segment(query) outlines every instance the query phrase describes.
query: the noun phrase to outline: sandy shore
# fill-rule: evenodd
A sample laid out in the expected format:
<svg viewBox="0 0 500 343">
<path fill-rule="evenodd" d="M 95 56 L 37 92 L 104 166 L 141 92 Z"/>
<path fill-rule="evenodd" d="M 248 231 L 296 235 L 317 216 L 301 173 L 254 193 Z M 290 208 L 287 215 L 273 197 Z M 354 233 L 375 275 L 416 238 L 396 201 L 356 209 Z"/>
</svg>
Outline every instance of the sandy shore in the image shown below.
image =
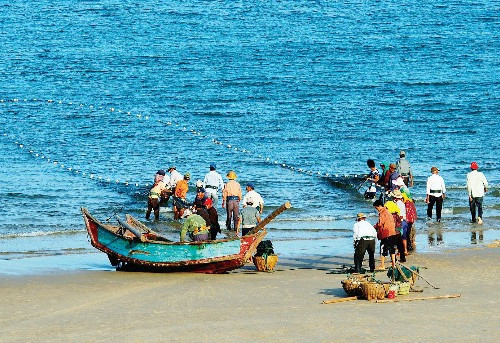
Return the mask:
<svg viewBox="0 0 500 343">
<path fill-rule="evenodd" d="M 166 342 L 172 341 L 241 342 L 285 342 L 382 341 L 425 342 L 496 341 L 500 335 L 500 316 L 498 290 L 500 278 L 498 259 L 500 250 L 498 242 L 487 246 L 450 251 L 440 255 L 424 254 L 409 256 L 408 264 L 420 266 L 423 276 L 440 289 L 434 289 L 420 279 L 415 285 L 423 289 L 424 293 L 412 293 L 404 297 L 419 297 L 460 293 L 461 298 L 377 304 L 362 300 L 326 305 L 321 301 L 346 296 L 339 283 L 346 275 L 330 273 L 343 264 L 352 264 L 351 258 L 330 257 L 280 261 L 274 273 L 256 272 L 252 264 L 225 275 L 189 274 L 185 273 L 161 274 L 91 271 L 66 274 L 27 276 L 2 276 L 0 280 L 1 340 L 5 342 L 59 341 Z M 387 278 L 384 274 L 377 274 L 382 280 Z"/>
</svg>

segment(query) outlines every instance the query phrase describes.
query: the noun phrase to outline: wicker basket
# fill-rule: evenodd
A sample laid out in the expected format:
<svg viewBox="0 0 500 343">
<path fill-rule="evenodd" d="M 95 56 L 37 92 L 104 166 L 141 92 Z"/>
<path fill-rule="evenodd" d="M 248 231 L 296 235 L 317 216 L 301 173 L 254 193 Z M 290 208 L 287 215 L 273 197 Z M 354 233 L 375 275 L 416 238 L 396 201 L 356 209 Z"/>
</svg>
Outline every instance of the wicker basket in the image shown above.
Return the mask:
<svg viewBox="0 0 500 343">
<path fill-rule="evenodd" d="M 391 283 L 386 282 L 382 283 L 382 284 L 384 288 L 385 295 L 386 297 L 388 293 L 391 285 Z"/>
<path fill-rule="evenodd" d="M 376 282 L 368 282 L 361 285 L 362 297 L 367 299 L 368 300 L 380 300 L 384 299 L 386 294 L 384 285 Z"/>
<path fill-rule="evenodd" d="M 254 256 L 253 259 L 254 264 L 256 267 L 258 271 L 273 271 L 278 261 L 278 256 L 276 255 L 267 255 L 267 257 L 265 258 L 261 256 Z"/>
<path fill-rule="evenodd" d="M 348 296 L 361 296 L 362 294 L 361 289 L 361 285 L 364 283 L 368 282 L 371 277 L 366 275 L 354 274 L 353 274 L 346 279 L 341 281 L 342 286 L 344 290 Z"/>
</svg>

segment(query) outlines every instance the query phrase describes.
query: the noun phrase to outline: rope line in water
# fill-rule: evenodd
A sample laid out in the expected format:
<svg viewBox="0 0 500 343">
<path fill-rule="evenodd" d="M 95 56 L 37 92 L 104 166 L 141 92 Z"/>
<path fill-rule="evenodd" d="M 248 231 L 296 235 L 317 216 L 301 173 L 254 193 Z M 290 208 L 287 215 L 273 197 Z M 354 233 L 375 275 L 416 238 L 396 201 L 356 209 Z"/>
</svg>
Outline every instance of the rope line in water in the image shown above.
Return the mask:
<svg viewBox="0 0 500 343">
<path fill-rule="evenodd" d="M 43 160 L 50 164 L 54 167 L 73 174 L 99 182 L 111 184 L 118 184 L 124 186 L 140 188 L 152 186 L 152 183 L 144 183 L 142 182 L 114 179 L 88 171 L 81 170 L 70 166 L 58 160 L 53 159 L 33 147 L 29 147 L 22 143 L 17 140 L 12 142 L 21 149 L 30 154 L 34 158 L 38 159 Z M 3 136 L 13 139 L 13 137 L 7 133 L 3 133 Z"/>
<path fill-rule="evenodd" d="M 361 175 L 355 174 L 333 174 L 328 172 L 314 171 L 299 167 L 268 157 L 255 153 L 248 149 L 236 146 L 233 144 L 223 142 L 220 140 L 203 133 L 199 130 L 194 129 L 190 129 L 182 123 L 171 121 L 173 120 L 154 119 L 147 115 L 144 115 L 140 113 L 134 113 L 112 107 L 106 107 L 102 105 L 86 105 L 79 102 L 57 100 L 47 99 L 49 100 L 35 99 L 26 99 L 28 98 L 21 99 L 15 98 L 13 99 L 0 99 L 0 103 L 36 102 L 43 103 L 77 106 L 81 108 L 87 107 L 93 109 L 109 110 L 109 111 L 134 117 L 138 119 L 152 120 L 170 127 L 175 128 L 184 133 L 190 132 L 192 135 L 201 139 L 208 139 L 214 144 L 228 149 L 233 152 L 245 154 L 263 162 L 267 164 L 275 165 L 293 172 L 324 178 L 334 177 L 337 178 L 356 178 L 361 177 Z"/>
</svg>

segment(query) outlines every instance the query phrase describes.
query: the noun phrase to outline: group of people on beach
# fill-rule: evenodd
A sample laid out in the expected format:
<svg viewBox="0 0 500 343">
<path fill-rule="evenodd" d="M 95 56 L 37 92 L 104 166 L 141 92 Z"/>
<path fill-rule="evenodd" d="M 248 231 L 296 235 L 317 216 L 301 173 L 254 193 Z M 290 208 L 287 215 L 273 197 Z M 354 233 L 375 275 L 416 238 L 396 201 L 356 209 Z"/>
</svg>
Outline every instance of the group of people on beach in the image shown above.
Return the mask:
<svg viewBox="0 0 500 343">
<path fill-rule="evenodd" d="M 153 185 L 149 191 L 148 198 L 148 207 L 145 218 L 149 221 L 152 210 L 154 212 L 155 220 L 159 220 L 160 206 L 167 206 L 169 199 L 172 199 L 174 219 L 186 218 L 181 228 L 180 240 L 185 242 L 187 234 L 192 241 L 216 240 L 217 234 L 221 232 L 216 206 L 219 198 L 219 192 L 222 192 L 222 208 L 226 208 L 226 230 L 239 234 L 244 235 L 248 234 L 260 221 L 260 216 L 263 212 L 264 202 L 260 194 L 256 192 L 254 183 L 250 182 L 246 184 L 246 195 L 242 196 L 241 185 L 236 181 L 237 175 L 233 170 L 229 171 L 226 176 L 228 180 L 225 184 L 222 177 L 217 171 L 215 163 L 210 163 L 209 171 L 202 180 L 196 181 L 196 195 L 192 201 L 188 201 L 187 194 L 189 190 L 190 173 L 180 174 L 175 166 L 170 166 L 167 171 L 160 170 L 156 173 Z M 239 210 L 241 201 L 243 208 Z"/>
<path fill-rule="evenodd" d="M 405 262 L 409 251 L 413 250 L 415 246 L 414 224 L 417 218 L 416 208 L 409 189 L 413 184 L 413 176 L 411 166 L 406 157 L 406 152 L 401 149 L 399 161 L 387 165 L 386 161 L 381 163 L 382 173 L 377 169 L 374 161 L 370 159 L 366 162 L 370 170 L 365 180 L 371 183 L 365 193 L 365 198 L 372 199 L 376 198 L 377 188 L 381 189 L 380 197 L 372 203 L 379 215 L 378 222 L 373 226 L 367 221 L 365 213 L 358 213 L 353 229 L 354 252 L 354 270 L 361 273 L 364 256 L 368 251 L 370 272 L 375 271 L 375 239 L 377 238 L 380 242 L 381 263 L 378 269 L 385 270 L 385 257 L 390 255 L 393 269 L 396 262 L 396 247 L 401 262 Z M 482 224 L 482 208 L 483 198 L 488 186 L 487 181 L 483 173 L 479 172 L 477 162 L 472 162 L 470 166 L 471 171 L 467 175 L 467 190 L 469 198 L 469 206 L 472 218 L 471 222 Z M 427 216 L 428 220 L 432 220 L 432 212 L 435 205 L 437 222 L 441 221 L 442 204 L 446 196 L 446 189 L 444 180 L 439 174 L 439 169 L 433 165 L 431 169 L 431 174 L 427 179 L 426 190 Z"/>
</svg>

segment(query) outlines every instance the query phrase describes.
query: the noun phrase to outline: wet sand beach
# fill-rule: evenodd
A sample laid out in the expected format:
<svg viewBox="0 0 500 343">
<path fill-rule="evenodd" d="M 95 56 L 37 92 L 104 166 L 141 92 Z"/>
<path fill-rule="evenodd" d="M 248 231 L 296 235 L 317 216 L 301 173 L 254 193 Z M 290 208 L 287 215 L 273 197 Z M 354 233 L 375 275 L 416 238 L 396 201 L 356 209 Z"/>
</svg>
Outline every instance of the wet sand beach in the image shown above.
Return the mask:
<svg viewBox="0 0 500 343">
<path fill-rule="evenodd" d="M 424 289 L 423 293 L 411 293 L 400 298 L 461 294 L 461 298 L 390 303 L 371 303 L 365 300 L 325 305 L 322 300 L 346 297 L 340 282 L 346 275 L 332 273 L 344 264 L 351 265 L 351 257 L 317 257 L 280 260 L 274 273 L 257 272 L 252 264 L 224 275 L 212 275 L 183 273 L 163 274 L 92 271 L 24 276 L 1 276 L 0 289 L 2 296 L 0 300 L 2 341 L 9 342 L 44 341 L 65 341 L 158 342 L 162 341 L 247 342 L 275 341 L 280 342 L 386 341 L 425 342 L 494 341 L 500 334 L 497 323 L 500 319 L 498 289 L 500 268 L 497 262 L 500 250 L 498 241 L 488 245 L 447 251 L 440 254 L 416 254 L 409 257 L 407 264 L 419 265 L 422 276 L 441 289 L 433 289 L 421 278 L 415 286 Z M 377 277 L 383 280 L 387 279 L 385 273 L 378 273 Z"/>
</svg>

